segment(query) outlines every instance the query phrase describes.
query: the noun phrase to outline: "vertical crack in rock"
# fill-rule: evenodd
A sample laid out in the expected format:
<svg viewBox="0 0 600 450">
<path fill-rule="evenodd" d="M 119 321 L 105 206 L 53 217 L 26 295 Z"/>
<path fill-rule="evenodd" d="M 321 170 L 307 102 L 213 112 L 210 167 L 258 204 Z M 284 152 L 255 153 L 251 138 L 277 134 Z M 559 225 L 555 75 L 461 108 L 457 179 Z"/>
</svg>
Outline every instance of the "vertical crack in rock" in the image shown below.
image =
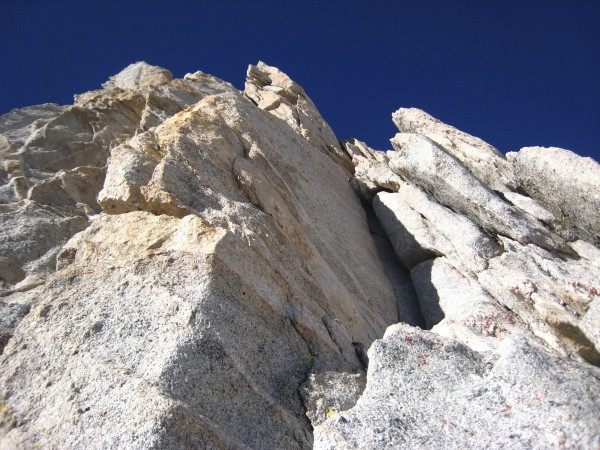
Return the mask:
<svg viewBox="0 0 600 450">
<path fill-rule="evenodd" d="M 398 322 L 403 322 L 413 326 L 424 328 L 425 322 L 419 305 L 419 301 L 412 282 L 409 271 L 406 268 L 400 261 L 397 256 L 386 232 L 371 205 L 367 200 L 361 198 L 361 204 L 366 214 L 368 227 L 371 234 L 385 273 L 391 284 L 396 300 L 396 305 L 398 312 Z"/>
<path fill-rule="evenodd" d="M 362 446 L 371 448 L 486 447 L 492 443 L 510 447 L 553 446 L 595 447 L 598 443 L 597 394 L 589 394 L 600 387 L 600 373 L 597 369 L 600 334 L 591 327 L 600 328 L 600 297 L 596 279 L 600 273 L 600 252 L 588 230 L 597 224 L 597 211 L 582 198 L 600 189 L 600 165 L 559 149 L 525 149 L 507 159 L 490 145 L 446 125 L 419 110 L 402 109 L 394 114 L 394 121 L 402 132 L 391 140 L 395 150 L 380 154 L 355 139 L 343 144 L 355 166 L 352 188 L 368 207 L 372 207 L 400 262 L 408 268 L 426 331 L 400 324 L 389 327 L 383 339 L 375 341 L 369 350 L 368 385 L 355 406 L 315 427 L 315 448 L 338 449 Z M 571 215 L 581 207 L 589 209 L 579 223 L 561 224 L 558 199 L 569 199 Z M 569 167 L 582 167 L 581 201 Z M 554 154 L 563 166 L 552 170 Z M 464 415 L 474 413 L 476 428 Z M 556 412 L 557 423 L 546 420 Z M 434 412 L 442 401 L 441 416 Z M 542 181 L 557 173 L 557 180 Z M 548 187 L 545 196 L 537 192 Z M 520 193 L 531 192 L 533 199 Z"/>
<path fill-rule="evenodd" d="M 310 356 L 309 357 L 309 364 L 304 372 L 304 376 L 298 386 L 294 388 L 299 402 L 301 403 L 305 416 L 307 426 L 312 434 L 313 426 L 310 419 L 306 414 L 309 407 L 301 390 L 301 387 L 307 383 L 315 365 L 317 356 L 313 352 L 310 342 L 305 338 L 296 322 L 293 318 L 288 318 L 291 325 L 295 331 L 304 343 Z"/>
</svg>

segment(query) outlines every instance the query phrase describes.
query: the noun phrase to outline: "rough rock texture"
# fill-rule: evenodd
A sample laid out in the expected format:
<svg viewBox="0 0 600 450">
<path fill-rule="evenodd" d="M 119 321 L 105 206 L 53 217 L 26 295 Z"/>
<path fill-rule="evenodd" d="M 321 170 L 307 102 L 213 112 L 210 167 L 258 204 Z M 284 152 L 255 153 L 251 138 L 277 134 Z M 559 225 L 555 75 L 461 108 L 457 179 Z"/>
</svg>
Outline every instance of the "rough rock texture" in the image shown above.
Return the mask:
<svg viewBox="0 0 600 450">
<path fill-rule="evenodd" d="M 85 231 L 73 236 L 56 256 L 56 272 L 30 292 L 10 291 L 6 303 L 32 306 L 6 347 L 1 370 L 3 444 L 8 447 L 113 448 L 311 448 L 312 440 L 310 418 L 322 417 L 323 411 L 350 407 L 361 391 L 360 382 L 370 344 L 398 319 L 396 299 L 369 232 L 363 209 L 326 143 L 340 147 L 328 126 L 321 133 L 310 127 L 323 121 L 306 95 L 293 81 L 284 87 L 297 94 L 303 126 L 300 130 L 227 85 L 204 75 L 188 76 L 203 94 L 223 85 L 222 93 L 196 97 L 193 105 L 171 115 L 154 128 L 137 128 L 134 137 L 112 146 L 98 203 L 104 212 L 81 224 Z M 121 96 L 124 89 L 159 90 L 171 87 L 167 71 L 136 64 L 104 84 Z M 336 377 L 337 373 L 351 381 L 347 396 L 333 393 L 318 401 L 301 384 Z M 67 202 L 65 195 L 51 195 L 40 189 L 36 197 Z M 275 68 L 268 69 L 274 80 L 290 80 Z M 70 172 L 56 174 L 51 180 L 63 180 Z M 35 204 L 30 197 L 23 208 Z"/>
<path fill-rule="evenodd" d="M 503 191 L 512 190 L 517 186 L 511 165 L 507 161 L 505 156 L 491 145 L 478 138 L 472 136 L 453 127 L 443 123 L 418 108 L 401 108 L 392 114 L 393 122 L 401 132 L 417 134 L 431 139 L 464 164 L 472 174 L 488 185 L 492 189 Z"/>
<path fill-rule="evenodd" d="M 562 239 L 545 228 L 525 212 L 515 208 L 499 196 L 492 189 L 470 173 L 464 165 L 447 151 L 429 139 L 420 135 L 399 133 L 391 140 L 396 152 L 388 152 L 389 165 L 393 172 L 410 180 L 431 194 L 437 202 L 458 212 L 471 219 L 483 228 L 526 244 L 531 243 L 554 250 L 567 250 Z"/>
<path fill-rule="evenodd" d="M 404 325 L 398 324 L 389 328 L 384 338 L 375 342 L 369 351 L 370 361 L 367 387 L 356 406 L 350 410 L 336 414 L 316 429 L 315 447 L 322 449 L 442 448 L 447 449 L 530 448 L 597 448 L 600 443 L 598 431 L 600 424 L 599 408 L 600 370 L 584 363 L 558 358 L 541 348 L 519 340 L 505 339 L 494 354 L 486 355 L 475 352 L 461 343 Z"/>
<path fill-rule="evenodd" d="M 566 152 L 558 158 L 564 175 L 585 166 L 584 176 L 545 182 L 543 173 L 552 173 L 544 161 L 553 159 L 552 151 L 538 159 L 528 148 L 508 158 L 515 166 L 516 178 L 509 163 L 494 148 L 414 109 L 402 109 L 392 115 L 400 131 L 391 141 L 395 149 L 379 156 L 365 144 L 351 141 L 344 144 L 356 167 L 352 185 L 358 195 L 373 208 L 400 262 L 408 269 L 427 332 L 402 324 L 388 328 L 385 336 L 370 347 L 366 389 L 354 408 L 334 415 L 315 428 L 315 448 L 597 448 L 600 444 L 600 384 L 600 348 L 598 315 L 600 300 L 600 252 L 587 232 L 599 223 L 592 203 L 589 214 L 576 225 L 565 226 L 556 205 L 572 202 L 570 212 L 586 206 L 586 200 L 573 194 L 581 191 L 587 200 L 600 191 L 600 165 Z M 528 197 L 522 193 L 533 193 L 532 185 L 546 193 Z"/>
<path fill-rule="evenodd" d="M 507 158 L 513 165 L 515 174 L 523 191 L 533 198 L 537 200 L 549 210 L 569 228 L 574 228 L 578 236 L 600 245 L 600 171 L 600 164 L 590 158 L 583 158 L 570 151 L 556 148 L 528 147 L 516 152 L 507 153 Z"/>
<path fill-rule="evenodd" d="M 140 62 L 131 65 L 105 83 L 103 89 L 76 96 L 73 106 L 45 104 L 12 111 L 0 117 L 0 220 L 3 237 L 0 241 L 0 257 L 10 260 L 28 274 L 47 275 L 49 270 L 54 270 L 54 259 L 59 248 L 73 235 L 86 227 L 90 217 L 101 210 L 96 198 L 103 185 L 107 159 L 112 149 L 136 134 L 149 129 L 208 95 L 235 90 L 230 84 L 200 72 L 190 75 L 181 80 L 174 79 L 167 70 Z M 3 278 L 1 289 L 11 289 L 12 283 Z M 39 262 L 40 255 L 47 255 L 43 264 Z"/>
<path fill-rule="evenodd" d="M 600 255 L 597 238 L 599 217 L 589 197 L 600 191 L 599 165 L 558 150 L 550 156 L 566 167 L 554 170 L 543 151 L 526 149 L 507 159 L 493 147 L 415 109 L 401 109 L 392 116 L 401 132 L 392 139 L 394 150 L 382 153 L 355 139 L 340 144 L 304 90 L 280 70 L 262 63 L 249 67 L 244 92 L 201 71 L 176 80 L 168 70 L 136 62 L 108 80 L 100 90 L 76 96 L 74 106 L 40 105 L 12 111 L 0 118 L 0 449 L 43 448 L 544 448 L 597 448 L 600 444 Z M 569 166 L 586 173 L 585 177 L 568 179 Z"/>
<path fill-rule="evenodd" d="M 342 150 L 338 141 L 330 127 L 324 120 L 313 103 L 300 86 L 277 68 L 269 66 L 263 62 L 259 62 L 256 66 L 250 65 L 247 72 L 247 78 L 245 86 L 245 95 L 255 103 L 260 108 L 287 122 L 297 133 L 328 155 L 351 174 L 353 167 L 346 153 Z"/>
</svg>

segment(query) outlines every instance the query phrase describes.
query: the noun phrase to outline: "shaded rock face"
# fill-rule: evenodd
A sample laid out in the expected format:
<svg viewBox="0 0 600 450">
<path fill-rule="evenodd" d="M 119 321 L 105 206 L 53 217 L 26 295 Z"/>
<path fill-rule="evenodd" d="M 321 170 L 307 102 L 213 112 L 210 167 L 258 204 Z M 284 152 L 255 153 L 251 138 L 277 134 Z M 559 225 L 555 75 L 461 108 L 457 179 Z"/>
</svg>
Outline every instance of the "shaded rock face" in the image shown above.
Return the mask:
<svg viewBox="0 0 600 450">
<path fill-rule="evenodd" d="M 593 448 L 600 445 L 600 331 L 600 251 L 596 246 L 598 217 L 592 208 L 584 214 L 581 197 L 600 192 L 598 167 L 566 151 L 552 149 L 554 159 L 585 168 L 585 178 L 572 180 L 557 169 L 554 184 L 544 181 L 554 170 L 541 150 L 525 149 L 507 158 L 491 146 L 416 109 L 400 109 L 392 117 L 401 132 L 392 139 L 393 150 L 384 154 L 355 139 L 341 145 L 304 90 L 280 70 L 262 63 L 249 67 L 244 92 L 201 71 L 175 80 L 169 71 L 143 63 L 132 64 L 95 91 L 76 96 L 74 106 L 37 105 L 0 116 L 0 448 L 546 448 L 550 447 Z"/>
</svg>

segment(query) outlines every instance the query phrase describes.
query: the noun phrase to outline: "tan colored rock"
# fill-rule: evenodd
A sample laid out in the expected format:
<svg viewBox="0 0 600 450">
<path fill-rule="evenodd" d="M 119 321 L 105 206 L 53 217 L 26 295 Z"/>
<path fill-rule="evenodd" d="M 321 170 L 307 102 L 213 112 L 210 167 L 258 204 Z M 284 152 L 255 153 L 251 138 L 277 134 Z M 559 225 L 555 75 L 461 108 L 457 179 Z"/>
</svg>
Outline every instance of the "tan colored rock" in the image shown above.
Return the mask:
<svg viewBox="0 0 600 450">
<path fill-rule="evenodd" d="M 360 158 L 365 158 L 370 160 L 374 160 L 383 163 L 387 163 L 387 158 L 384 152 L 376 150 L 371 148 L 365 143 L 356 139 L 350 139 L 342 143 L 344 148 L 351 157 L 355 165 L 358 165 L 356 160 L 360 161 Z"/>
<path fill-rule="evenodd" d="M 1 221 L 12 227 L 6 232 L 12 236 L 0 245 L 0 253 L 13 252 L 18 255 L 28 254 L 33 260 L 18 260 L 32 270 L 45 273 L 48 267 L 54 267 L 53 259 L 57 250 L 47 254 L 49 242 L 55 247 L 61 247 L 74 232 L 84 229 L 80 222 L 101 210 L 96 198 L 102 187 L 107 159 L 111 149 L 140 132 L 155 126 L 206 96 L 225 91 L 238 92 L 230 84 L 200 72 L 187 76 L 182 80 L 173 79 L 167 70 L 142 63 L 135 63 L 114 76 L 104 85 L 104 89 L 76 96 L 74 105 L 66 107 L 50 104 L 40 105 L 13 111 L 0 117 L 0 155 L 3 163 L 0 172 L 0 203 L 20 205 L 10 210 L 13 218 L 2 217 Z M 17 225 L 16 221 L 29 215 L 38 206 L 42 209 L 34 216 L 43 216 L 45 224 L 52 223 L 53 234 L 49 235 L 42 231 L 50 228 L 28 224 Z M 29 233 L 33 229 L 37 230 L 35 235 L 16 237 L 21 231 Z M 154 202 L 163 202 L 159 193 Z M 15 212 L 21 207 L 25 208 L 20 215 Z M 11 243 L 23 247 L 14 248 Z M 80 224 L 73 228 L 72 223 Z"/>
<path fill-rule="evenodd" d="M 302 88 L 285 74 L 275 67 L 269 66 L 261 61 L 256 66 L 250 65 L 248 69 L 244 93 L 249 98 L 260 108 L 283 120 L 305 139 L 323 151 L 346 170 L 348 174 L 352 173 L 353 166 L 348 156 L 341 148 L 338 140 L 329 126 L 321 116 L 314 104 Z"/>
<path fill-rule="evenodd" d="M 31 445 L 43 439 L 50 446 L 83 448 L 99 442 L 103 447 L 141 447 L 309 448 L 312 444 L 311 426 L 303 410 L 299 389 L 311 375 L 318 380 L 323 373 L 359 373 L 363 368 L 365 350 L 398 316 L 394 294 L 380 262 L 361 207 L 341 167 L 311 141 L 302 138 L 289 125 L 234 91 L 209 96 L 113 149 L 99 201 L 105 213 L 93 219 L 87 230 L 74 236 L 57 256 L 57 271 L 37 293 L 33 311 L 21 323 L 6 348 L 0 385 L 7 398 L 6 408 L 21 425 L 8 431 L 7 438 L 20 445 Z M 44 392 L 45 401 L 38 402 L 35 392 Z"/>
</svg>

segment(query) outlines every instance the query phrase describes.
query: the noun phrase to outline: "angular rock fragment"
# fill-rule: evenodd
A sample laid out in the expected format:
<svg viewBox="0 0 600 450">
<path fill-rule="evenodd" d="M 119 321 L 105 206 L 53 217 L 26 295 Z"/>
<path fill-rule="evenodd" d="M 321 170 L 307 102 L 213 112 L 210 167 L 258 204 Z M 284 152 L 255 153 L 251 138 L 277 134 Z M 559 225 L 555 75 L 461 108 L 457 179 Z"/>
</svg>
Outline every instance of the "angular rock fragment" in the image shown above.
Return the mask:
<svg viewBox="0 0 600 450">
<path fill-rule="evenodd" d="M 600 387 L 600 369 L 585 364 L 557 357 L 522 338 L 505 339 L 494 354 L 484 356 L 453 340 L 399 324 L 389 328 L 383 339 L 375 342 L 369 352 L 371 363 L 368 369 L 366 390 L 353 409 L 336 414 L 315 429 L 315 447 L 321 449 L 376 448 L 468 448 L 481 449 L 493 447 L 526 448 L 552 448 L 556 447 L 593 448 L 599 444 L 598 391 Z"/>
<path fill-rule="evenodd" d="M 507 154 L 507 159 L 512 163 L 517 178 L 521 187 L 530 197 L 535 199 L 548 209 L 569 228 L 574 229 L 580 237 L 600 246 L 600 165 L 591 158 L 583 158 L 570 151 L 558 148 L 526 147 L 517 152 L 511 152 Z"/>
<path fill-rule="evenodd" d="M 597 366 L 600 362 L 600 343 L 582 322 L 594 301 L 599 297 L 597 277 L 598 271 L 598 263 L 584 259 L 574 260 L 556 258 L 548 251 L 532 246 L 522 246 L 514 242 L 504 244 L 509 250 L 498 257 L 491 259 L 488 268 L 477 275 L 481 285 L 501 303 L 525 320 L 532 332 L 543 340 L 549 347 L 562 354 L 576 353 Z"/>
<path fill-rule="evenodd" d="M 305 139 L 322 150 L 348 172 L 352 172 L 353 167 L 346 153 L 342 150 L 338 141 L 330 127 L 324 120 L 311 100 L 302 88 L 277 68 L 268 65 L 261 61 L 256 65 L 249 65 L 244 93 L 249 98 L 260 108 L 283 120 Z"/>
<path fill-rule="evenodd" d="M 408 178 L 431 194 L 439 203 L 463 214 L 470 218 L 481 226 L 501 235 L 505 235 L 525 244 L 532 243 L 545 248 L 567 252 L 572 252 L 563 239 L 541 226 L 534 220 L 521 212 L 495 194 L 492 190 L 469 172 L 462 163 L 432 141 L 425 137 L 413 134 L 405 134 L 399 133 L 391 141 L 397 151 L 387 153 L 393 171 Z"/>
<path fill-rule="evenodd" d="M 421 135 L 433 141 L 456 158 L 475 176 L 494 190 L 515 190 L 517 186 L 511 165 L 503 154 L 491 145 L 476 137 L 470 135 L 442 122 L 417 108 L 400 108 L 391 115 L 394 123 L 402 133 L 409 133 Z"/>
<path fill-rule="evenodd" d="M 402 233 L 402 241 L 395 245 L 396 252 L 406 267 L 410 269 L 418 263 L 436 256 L 446 255 L 455 257 L 471 270 L 478 271 L 486 268 L 488 259 L 501 253 L 500 246 L 469 219 L 446 208 L 433 201 L 421 189 L 404 183 L 396 193 L 379 192 L 373 203 L 374 207 L 390 237 Z M 403 256 L 410 248 L 414 249 L 418 257 Z M 385 216 L 388 220 L 384 221 Z"/>
</svg>

